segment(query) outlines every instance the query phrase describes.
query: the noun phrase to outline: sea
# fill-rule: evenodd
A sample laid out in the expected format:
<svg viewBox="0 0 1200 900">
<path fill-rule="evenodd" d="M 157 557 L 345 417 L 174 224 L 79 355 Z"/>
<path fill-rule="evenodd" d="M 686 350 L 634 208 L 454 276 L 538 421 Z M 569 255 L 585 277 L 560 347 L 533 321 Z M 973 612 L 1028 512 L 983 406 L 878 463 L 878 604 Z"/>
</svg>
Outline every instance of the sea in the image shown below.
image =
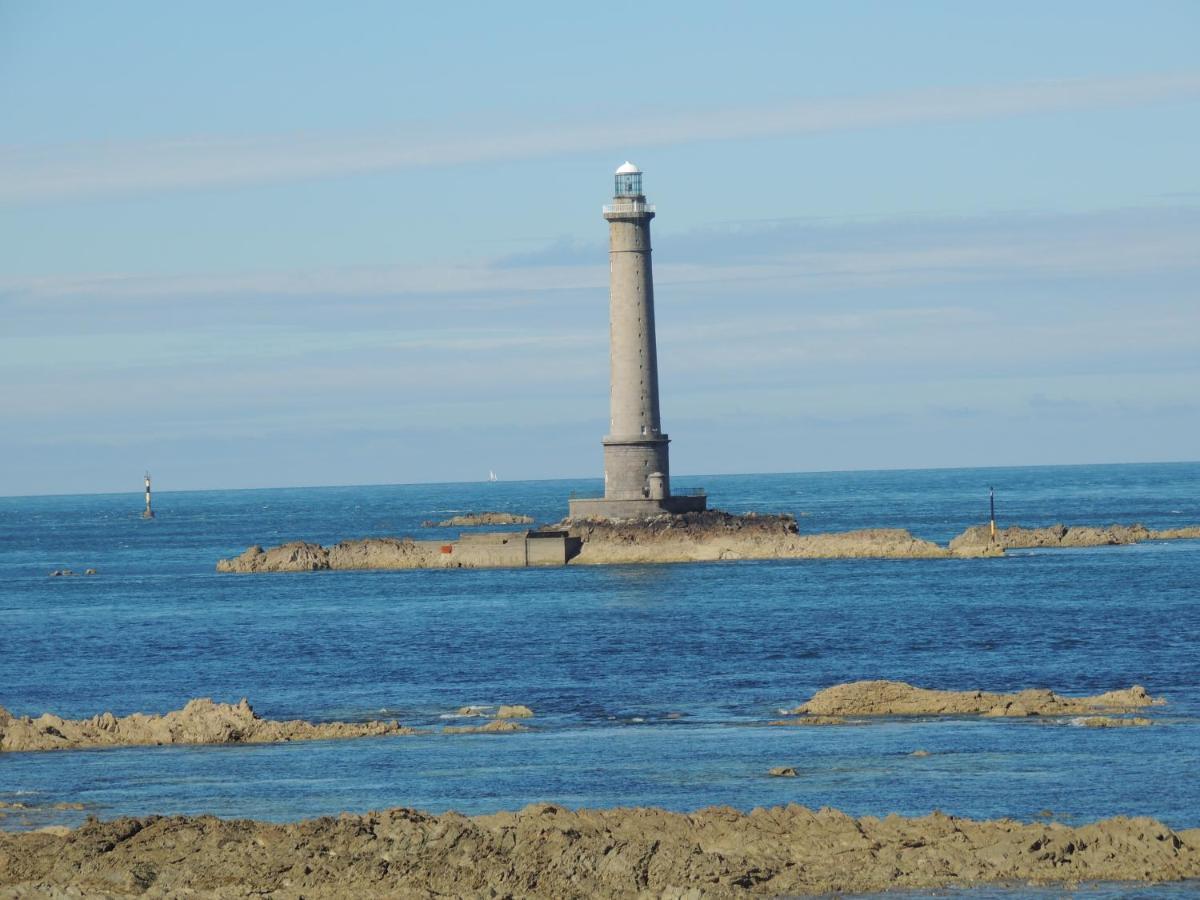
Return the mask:
<svg viewBox="0 0 1200 900">
<path fill-rule="evenodd" d="M 30 807 L 1 809 L 0 828 L 21 829 L 127 815 L 204 813 L 278 821 L 399 806 L 476 814 L 546 802 L 575 807 L 658 806 L 683 812 L 717 804 L 742 809 L 792 803 L 862 815 L 949 813 L 960 816 L 1079 823 L 1120 814 L 1154 816 L 1176 829 L 1200 827 L 1200 540 L 1079 549 L 1017 550 L 997 559 L 895 560 L 792 560 L 501 570 L 217 574 L 215 562 L 257 544 L 383 536 L 452 537 L 459 531 L 422 524 L 469 511 L 510 511 L 550 524 L 564 517 L 569 494 L 598 492 L 597 480 L 496 482 L 155 493 L 156 519 L 143 520 L 139 478 L 129 494 L 0 498 L 0 704 L 16 715 L 167 712 L 198 696 L 234 703 L 244 696 L 264 718 L 328 720 L 395 719 L 428 732 L 413 736 L 264 746 L 162 747 L 0 755 L 0 802 Z M 674 479 L 678 488 L 705 487 L 712 507 L 735 512 L 793 512 L 803 533 L 897 526 L 939 543 L 986 519 L 993 486 L 999 525 L 1143 523 L 1157 529 L 1200 523 L 1200 463 L 775 474 Z M 766 724 L 826 686 L 860 679 L 898 679 L 929 688 L 1013 691 L 1036 686 L 1083 695 L 1138 684 L 1169 700 L 1150 728 L 1092 729 L 1068 720 L 892 719 L 865 726 L 786 728 Z M 439 735 L 461 707 L 519 703 L 536 711 L 528 733 Z M 795 767 L 796 778 L 768 777 L 774 766 Z M 64 567 L 93 576 L 48 577 Z"/>
</svg>

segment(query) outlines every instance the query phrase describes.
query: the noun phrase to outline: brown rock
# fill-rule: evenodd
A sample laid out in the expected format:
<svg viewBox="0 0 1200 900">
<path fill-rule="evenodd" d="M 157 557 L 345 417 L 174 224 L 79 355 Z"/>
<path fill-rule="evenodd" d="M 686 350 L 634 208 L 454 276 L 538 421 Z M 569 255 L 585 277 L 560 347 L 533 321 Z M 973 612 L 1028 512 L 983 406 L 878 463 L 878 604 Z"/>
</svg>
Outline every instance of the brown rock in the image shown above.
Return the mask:
<svg viewBox="0 0 1200 900">
<path fill-rule="evenodd" d="M 771 768 L 768 773 L 770 776 L 777 777 L 796 777 L 797 773 L 793 767 L 780 766 Z"/>
<path fill-rule="evenodd" d="M 426 527 L 465 527 L 495 525 L 526 524 L 532 524 L 535 520 L 530 516 L 505 512 L 483 512 L 459 515 L 437 522 L 425 522 L 421 524 Z"/>
<path fill-rule="evenodd" d="M 495 715 L 496 719 L 530 718 L 534 716 L 533 712 L 528 706 L 520 705 L 501 705 Z"/>
<path fill-rule="evenodd" d="M 1155 531 L 1150 531 L 1150 538 L 1156 540 L 1200 539 L 1200 525 L 1196 525 Z"/>
<path fill-rule="evenodd" d="M 734 898 L 748 895 L 842 894 L 1017 882 L 1068 886 L 1080 881 L 1170 881 L 1200 877 L 1200 830 L 1176 833 L 1153 819 L 1119 817 L 1075 828 L 1052 822 L 975 821 L 936 814 L 920 818 L 853 818 L 830 808 L 817 811 L 794 805 L 742 813 L 722 807 L 680 815 L 657 809 L 577 810 L 536 804 L 519 812 L 473 817 L 399 809 L 281 824 L 188 817 L 93 820 L 66 834 L 0 833 L 0 883 L 18 896 L 150 893 L 159 897 L 268 895 L 312 898 L 396 896 L 575 898 L 673 897 Z"/>
<path fill-rule="evenodd" d="M 161 715 L 137 713 L 119 718 L 108 712 L 83 720 L 66 720 L 48 713 L 36 718 L 14 717 L 0 707 L 0 751 L 25 751 L 137 745 L 263 743 L 411 734 L 416 732 L 395 722 L 374 721 L 358 723 L 336 722 L 315 724 L 299 720 L 279 721 L 261 719 L 244 698 L 237 704 L 219 704 L 205 697 L 189 701 L 184 708 Z"/>
<path fill-rule="evenodd" d="M 916 537 L 904 529 L 871 529 L 838 533 L 800 534 L 793 515 L 737 515 L 713 510 L 703 512 L 660 516 L 643 520 L 564 520 L 554 528 L 566 531 L 580 549 L 569 553 L 570 564 L 635 564 L 749 559 L 985 557 L 1003 555 L 1005 547 L 1073 547 L 1131 543 L 1142 540 L 1200 537 L 1200 525 L 1155 532 L 1140 525 L 1115 525 L 1103 527 L 1058 525 L 1033 529 L 1014 526 L 998 531 L 998 541 L 992 542 L 986 525 L 973 526 L 951 541 L 949 548 Z M 466 553 L 465 536 L 447 553 L 442 543 L 391 537 L 344 541 L 328 548 L 299 541 L 266 550 L 256 544 L 237 557 L 217 561 L 217 572 L 269 572 L 332 569 L 373 569 L 390 570 L 461 567 L 474 568 L 498 565 L 490 557 Z M 451 520 L 435 523 L 440 526 L 486 523 L 479 517 L 510 516 L 506 513 L 482 513 L 469 516 L 470 522 Z M 487 519 L 486 524 L 500 524 L 499 520 Z M 524 524 L 527 517 L 511 517 Z"/>
<path fill-rule="evenodd" d="M 791 718 L 776 720 L 767 723 L 773 726 L 807 726 L 840 725 L 848 724 L 844 717 L 838 716 L 810 715 L 798 715 Z"/>
<path fill-rule="evenodd" d="M 1153 725 L 1153 720 L 1143 717 L 1123 717 L 1095 716 L 1082 719 L 1081 724 L 1087 727 L 1107 728 L 1112 727 L 1143 727 Z"/>
<path fill-rule="evenodd" d="M 505 719 L 493 719 L 485 724 L 477 726 L 446 726 L 441 730 L 446 734 L 506 733 L 529 731 L 526 727 Z"/>
<path fill-rule="evenodd" d="M 1161 540 L 1200 538 L 1200 526 L 1188 526 L 1160 531 L 1153 531 L 1140 524 L 1129 525 L 1089 526 L 1085 525 L 1069 526 L 1062 524 L 1032 528 L 1012 526 L 997 530 L 997 542 L 1000 547 L 1008 549 L 1027 548 L 1064 548 L 1132 544 L 1152 539 Z M 977 525 L 969 528 L 950 542 L 950 550 L 957 555 L 976 555 L 979 549 L 987 546 L 990 541 L 989 526 Z"/>
<path fill-rule="evenodd" d="M 792 712 L 797 715 L 823 717 L 835 716 L 974 715 L 994 717 L 1071 716 L 1100 711 L 1121 711 L 1163 705 L 1165 700 L 1152 698 L 1141 685 L 1088 697 L 1066 697 L 1045 689 L 1031 689 L 1012 694 L 1001 694 L 978 691 L 948 691 L 919 688 L 903 682 L 885 681 L 860 681 L 834 686 L 820 691 Z"/>
<path fill-rule="evenodd" d="M 296 541 L 265 550 L 259 545 L 252 546 L 235 558 L 217 561 L 217 572 L 265 572 L 310 571 L 329 569 L 329 551 L 319 545 L 300 541 Z"/>
<path fill-rule="evenodd" d="M 566 519 L 556 527 L 567 529 L 570 535 L 581 540 L 581 549 L 572 564 L 611 564 L 707 561 L 726 559 L 832 558 L 938 558 L 948 556 L 950 551 L 900 529 L 871 529 L 854 532 L 800 535 L 794 515 L 735 515 L 716 510 L 703 512 L 660 516 L 644 520 L 607 521 Z"/>
</svg>

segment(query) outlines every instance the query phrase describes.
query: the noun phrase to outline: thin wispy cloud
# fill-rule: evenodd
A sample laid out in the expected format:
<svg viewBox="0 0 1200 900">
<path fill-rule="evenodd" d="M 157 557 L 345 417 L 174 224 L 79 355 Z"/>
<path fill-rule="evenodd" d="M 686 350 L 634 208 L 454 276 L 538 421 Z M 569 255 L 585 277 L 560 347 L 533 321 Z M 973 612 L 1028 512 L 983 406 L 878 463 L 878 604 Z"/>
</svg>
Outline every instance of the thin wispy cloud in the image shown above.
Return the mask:
<svg viewBox="0 0 1200 900">
<path fill-rule="evenodd" d="M 1200 266 L 1195 250 L 1200 240 L 1200 209 L 1192 207 L 1098 210 L 1080 214 L 995 214 L 986 216 L 880 220 L 862 223 L 751 223 L 716 234 L 708 230 L 673 236 L 661 245 L 655 267 L 656 286 L 664 297 L 688 288 L 720 294 L 752 288 L 810 295 L 842 289 L 964 283 L 996 278 L 1098 276 L 1143 272 L 1194 271 Z M 588 292 L 602 296 L 609 284 L 605 248 L 596 246 L 590 264 L 570 246 L 562 256 L 553 243 L 545 255 L 531 254 L 523 265 L 518 257 L 416 266 L 371 266 L 286 271 L 153 276 L 141 275 L 54 276 L 0 279 L 0 307 L 36 315 L 53 305 L 103 303 L 110 312 L 117 307 L 156 307 L 165 314 L 178 315 L 197 299 L 241 305 L 248 296 L 265 306 L 276 302 L 289 318 L 296 316 L 296 302 L 310 300 L 333 312 L 366 314 L 368 306 L 394 317 L 402 310 L 429 319 L 428 297 L 439 297 L 438 311 L 509 317 L 524 307 L 542 308 L 563 293 Z"/>
<path fill-rule="evenodd" d="M 866 96 L 803 100 L 764 107 L 702 110 L 676 114 L 632 117 L 620 123 L 509 126 L 501 130 L 432 134 L 426 125 L 381 134 L 337 135 L 270 135 L 241 139 L 213 138 L 0 149 L 0 203 L 20 203 L 72 196 L 213 187 L 288 181 L 420 168 L 539 159 L 563 155 L 701 142 L 813 134 L 872 128 L 989 119 L 1066 111 L 1123 107 L 1200 99 L 1200 73 L 1187 72 L 1118 78 L 1095 78 L 986 87 L 943 89 Z"/>
</svg>

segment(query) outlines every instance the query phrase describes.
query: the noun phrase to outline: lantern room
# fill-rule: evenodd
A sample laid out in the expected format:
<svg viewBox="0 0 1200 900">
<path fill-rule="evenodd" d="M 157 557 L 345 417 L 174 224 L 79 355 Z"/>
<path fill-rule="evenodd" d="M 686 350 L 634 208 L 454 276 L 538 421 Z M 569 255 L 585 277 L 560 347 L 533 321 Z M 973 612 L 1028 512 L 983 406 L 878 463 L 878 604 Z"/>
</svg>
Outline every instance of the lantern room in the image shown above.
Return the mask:
<svg viewBox="0 0 1200 900">
<path fill-rule="evenodd" d="M 615 171 L 615 184 L 614 197 L 639 197 L 643 196 L 642 185 L 642 171 L 632 162 L 627 161 Z"/>
</svg>

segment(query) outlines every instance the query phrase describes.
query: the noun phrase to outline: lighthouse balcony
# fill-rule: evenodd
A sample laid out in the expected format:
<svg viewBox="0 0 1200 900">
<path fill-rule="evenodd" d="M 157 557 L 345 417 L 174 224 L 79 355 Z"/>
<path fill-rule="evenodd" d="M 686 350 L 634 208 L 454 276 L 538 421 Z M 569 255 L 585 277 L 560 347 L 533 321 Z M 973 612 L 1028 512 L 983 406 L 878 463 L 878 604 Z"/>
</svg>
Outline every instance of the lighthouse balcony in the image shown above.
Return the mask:
<svg viewBox="0 0 1200 900">
<path fill-rule="evenodd" d="M 642 199 L 629 199 L 627 200 L 618 200 L 611 204 L 604 205 L 602 209 L 604 216 L 610 216 L 654 214 L 656 206 L 647 203 Z"/>
</svg>

